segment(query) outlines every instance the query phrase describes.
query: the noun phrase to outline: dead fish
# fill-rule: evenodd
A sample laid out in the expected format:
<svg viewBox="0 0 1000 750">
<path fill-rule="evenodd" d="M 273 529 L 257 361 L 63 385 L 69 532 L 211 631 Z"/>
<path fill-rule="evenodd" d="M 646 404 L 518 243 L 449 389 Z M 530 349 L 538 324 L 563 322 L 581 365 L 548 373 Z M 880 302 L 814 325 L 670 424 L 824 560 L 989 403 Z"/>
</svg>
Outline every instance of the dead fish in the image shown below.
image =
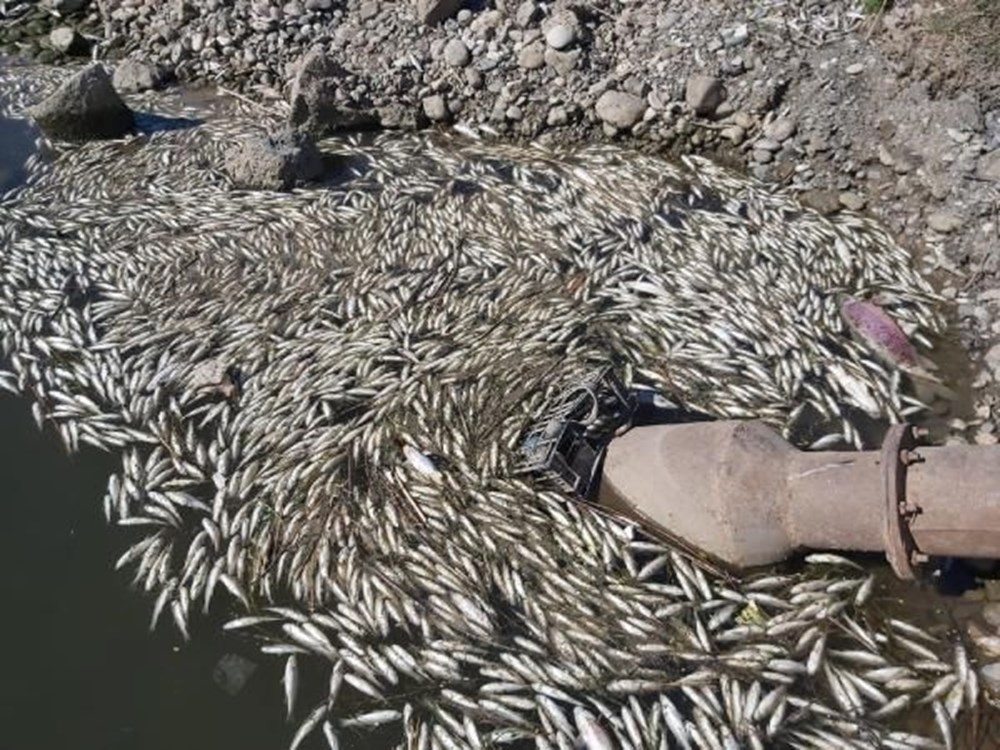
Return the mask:
<svg viewBox="0 0 1000 750">
<path fill-rule="evenodd" d="M 841 295 L 839 307 L 841 315 L 853 333 L 879 356 L 888 363 L 911 375 L 940 385 L 941 380 L 928 370 L 935 366 L 925 358 L 918 354 L 906 335 L 895 321 L 879 306 L 871 302 Z"/>
</svg>

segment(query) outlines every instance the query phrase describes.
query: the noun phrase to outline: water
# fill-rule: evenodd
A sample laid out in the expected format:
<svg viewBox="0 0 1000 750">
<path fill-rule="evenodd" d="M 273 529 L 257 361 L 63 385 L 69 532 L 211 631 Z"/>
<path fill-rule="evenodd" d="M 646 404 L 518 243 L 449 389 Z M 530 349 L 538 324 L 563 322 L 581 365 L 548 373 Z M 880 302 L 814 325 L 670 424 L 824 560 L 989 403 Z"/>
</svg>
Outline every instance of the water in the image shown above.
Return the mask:
<svg viewBox="0 0 1000 750">
<path fill-rule="evenodd" d="M 111 569 L 127 535 L 106 525 L 99 508 L 107 478 L 118 462 L 112 457 L 89 449 L 69 458 L 53 432 L 39 433 L 24 399 L 0 396 L 0 485 L 3 489 L 5 517 L 0 527 L 0 598 L 4 615 L 0 629 L 4 652 L 0 682 L 0 750 L 49 750 L 72 747 L 94 750 L 176 750 L 179 746 L 256 749 L 286 747 L 292 729 L 283 723 L 279 669 L 244 642 L 218 634 L 217 624 L 196 617 L 191 644 L 185 645 L 167 617 L 152 636 L 148 631 L 151 602 L 130 589 L 128 575 Z M 231 697 L 212 680 L 216 663 L 226 653 L 239 653 L 259 665 L 241 692 Z"/>
</svg>

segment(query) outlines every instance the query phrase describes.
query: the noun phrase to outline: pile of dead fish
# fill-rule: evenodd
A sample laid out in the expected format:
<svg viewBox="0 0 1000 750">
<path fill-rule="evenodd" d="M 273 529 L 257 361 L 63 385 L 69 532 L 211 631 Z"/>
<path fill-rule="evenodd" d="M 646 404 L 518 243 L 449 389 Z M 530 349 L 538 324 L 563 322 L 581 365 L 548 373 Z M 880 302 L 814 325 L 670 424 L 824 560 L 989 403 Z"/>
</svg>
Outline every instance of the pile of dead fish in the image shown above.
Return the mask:
<svg viewBox="0 0 1000 750">
<path fill-rule="evenodd" d="M 225 144 L 278 116 L 254 110 L 251 116 L 214 116 L 198 127 L 160 128 L 124 142 L 48 147 L 29 162 L 29 183 L 0 200 L 0 333 L 10 369 L 0 382 L 33 398 L 36 417 L 57 429 L 72 450 L 84 442 L 123 454 L 122 471 L 110 480 L 104 511 L 129 539 L 118 565 L 133 569 L 135 585 L 155 600 L 154 615 L 195 636 L 208 609 L 232 612 L 228 627 L 285 659 L 285 685 L 294 745 L 351 741 L 376 727 L 400 731 L 409 747 L 475 748 L 528 743 L 540 748 L 931 747 L 948 745 L 956 716 L 979 700 L 976 674 L 961 648 L 900 620 L 874 616 L 873 578 L 843 559 L 818 554 L 802 572 L 732 580 L 588 505 L 511 474 L 520 435 L 549 393 L 586 368 L 613 362 L 631 383 L 653 387 L 718 416 L 765 418 L 801 441 L 808 423 L 859 441 L 857 420 L 874 416 L 897 420 L 922 407 L 895 370 L 847 335 L 836 297 L 875 295 L 916 341 L 942 328 L 931 290 L 910 268 L 909 255 L 872 222 L 850 214 L 826 219 L 743 178 L 696 159 L 676 164 L 607 146 L 569 150 L 420 135 L 324 142 L 341 166 L 328 185 L 284 193 L 236 192 L 218 167 Z M 51 82 L 51 72 L 4 80 L 14 114 Z M 167 116 L 197 116 L 171 94 L 131 102 Z M 936 718 L 935 739 L 907 732 L 901 722 L 916 709 Z"/>
</svg>

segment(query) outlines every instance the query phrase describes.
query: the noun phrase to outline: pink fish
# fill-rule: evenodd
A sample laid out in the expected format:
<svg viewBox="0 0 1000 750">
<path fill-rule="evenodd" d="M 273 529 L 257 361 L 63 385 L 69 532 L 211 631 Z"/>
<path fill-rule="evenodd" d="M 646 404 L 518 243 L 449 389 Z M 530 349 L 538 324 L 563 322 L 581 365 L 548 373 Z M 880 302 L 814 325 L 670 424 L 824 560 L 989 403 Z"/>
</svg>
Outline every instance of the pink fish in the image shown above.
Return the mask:
<svg viewBox="0 0 1000 750">
<path fill-rule="evenodd" d="M 841 295 L 840 313 L 853 333 L 879 356 L 902 371 L 914 376 L 940 384 L 940 380 L 929 372 L 927 360 L 919 355 L 899 325 L 880 307 L 874 303 Z"/>
</svg>

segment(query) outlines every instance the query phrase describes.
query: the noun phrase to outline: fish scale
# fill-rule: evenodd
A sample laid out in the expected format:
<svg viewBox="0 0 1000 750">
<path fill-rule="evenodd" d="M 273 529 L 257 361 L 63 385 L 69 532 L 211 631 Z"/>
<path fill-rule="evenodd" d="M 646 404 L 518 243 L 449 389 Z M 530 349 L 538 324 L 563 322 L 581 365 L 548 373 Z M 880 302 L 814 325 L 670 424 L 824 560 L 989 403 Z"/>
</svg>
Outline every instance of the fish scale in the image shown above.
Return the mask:
<svg viewBox="0 0 1000 750">
<path fill-rule="evenodd" d="M 944 327 L 931 288 L 911 269 L 909 255 L 870 219 L 820 216 L 749 180 L 694 157 L 675 163 L 601 144 L 571 149 L 416 134 L 323 140 L 322 150 L 367 164 L 338 186 L 285 193 L 232 191 L 225 173 L 198 165 L 219 162 L 231 140 L 279 123 L 281 112 L 202 113 L 164 92 L 135 99 L 160 113 L 205 118 L 201 127 L 158 133 L 126 152 L 118 142 L 62 145 L 30 164 L 26 185 L 0 202 L 0 336 L 14 372 L 2 382 L 36 394 L 38 415 L 67 429 L 65 436 L 130 456 L 109 488 L 108 515 L 152 539 L 121 558 L 183 631 L 202 602 L 248 618 L 274 606 L 252 631 L 291 665 L 309 659 L 341 665 L 328 695 L 302 695 L 294 745 L 315 731 L 335 740 L 337 726 L 395 725 L 415 745 L 461 746 L 471 734 L 486 744 L 536 736 L 559 748 L 574 728 L 586 743 L 731 746 L 736 738 L 838 737 L 848 744 L 861 729 L 887 739 L 911 702 L 916 705 L 941 678 L 871 681 L 868 651 L 890 670 L 932 661 L 957 679 L 939 722 L 978 700 L 974 674 L 945 644 L 869 632 L 850 617 L 864 573 L 840 566 L 835 575 L 858 585 L 822 586 L 800 603 L 793 588 L 825 569 L 767 581 L 765 605 L 748 596 L 754 581 L 726 579 L 643 535 L 634 525 L 507 472 L 520 434 L 551 385 L 609 359 L 624 366 L 629 383 L 655 387 L 717 417 L 760 416 L 780 428 L 807 405 L 857 440 L 849 406 L 891 416 L 892 399 L 918 407 L 888 366 L 845 336 L 832 297 L 838 289 L 889 294 L 907 323 L 931 335 Z M 237 367 L 247 375 L 241 397 L 232 403 L 189 392 L 183 374 L 212 361 Z M 53 70 L 20 68 L 16 81 L 0 70 L 13 114 L 56 82 Z M 372 700 L 341 718 L 332 703 L 342 679 Z M 547 700 L 491 697 L 480 688 L 495 682 L 529 685 Z M 413 471 L 402 446 L 446 459 L 435 471 Z M 796 649 L 803 631 L 821 624 L 824 647 Z M 90 297 L 77 306 L 65 286 L 69 268 Z M 457 177 L 477 187 L 472 197 L 452 190 Z M 700 684 L 719 667 L 730 683 Z M 834 723 L 843 705 L 858 714 Z"/>
</svg>

